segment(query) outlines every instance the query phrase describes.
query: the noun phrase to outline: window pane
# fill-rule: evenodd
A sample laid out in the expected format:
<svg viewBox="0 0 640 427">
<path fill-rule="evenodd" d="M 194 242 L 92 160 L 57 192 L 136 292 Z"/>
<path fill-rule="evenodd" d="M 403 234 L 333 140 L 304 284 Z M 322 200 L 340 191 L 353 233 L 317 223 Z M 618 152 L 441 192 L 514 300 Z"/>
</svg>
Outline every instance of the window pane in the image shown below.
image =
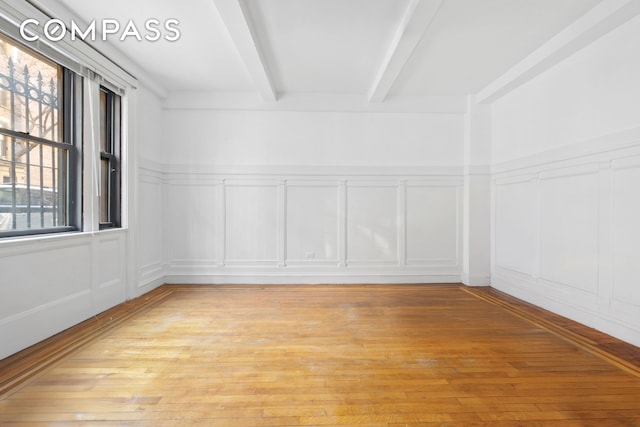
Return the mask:
<svg viewBox="0 0 640 427">
<path fill-rule="evenodd" d="M 28 50 L 10 42 L 4 38 L 0 37 L 0 127 L 55 141 L 62 142 L 62 132 L 59 113 L 60 105 L 61 68 Z M 4 149 L 0 147 L 0 155 Z"/>
<path fill-rule="evenodd" d="M 100 129 L 101 171 L 100 175 L 101 183 L 100 206 L 100 229 L 120 227 L 120 174 L 119 170 L 120 154 L 120 96 L 105 87 L 100 87 Z"/>
<path fill-rule="evenodd" d="M 75 113 L 74 99 L 78 99 L 80 87 L 75 85 L 76 79 L 75 74 L 15 41 L 0 34 L 0 237 L 54 231 L 69 230 L 77 221 L 79 208 L 70 212 L 70 206 L 74 205 L 77 183 L 69 184 L 72 169 L 71 160 L 77 164 L 81 156 L 77 155 L 73 142 L 75 132 L 70 128 L 64 128 L 64 117 L 72 117 Z M 62 95 L 67 84 L 70 90 L 68 99 Z M 79 171 L 79 165 L 74 163 L 72 171 Z"/>
<path fill-rule="evenodd" d="M 68 151 L 24 139 L 3 137 L 11 141 L 9 145 L 12 158 L 16 157 L 14 164 L 0 163 L 2 174 L 8 176 L 10 180 L 4 180 L 0 187 L 0 231 L 24 231 L 37 229 L 67 226 L 67 215 L 66 208 Z"/>
<path fill-rule="evenodd" d="M 100 200 L 100 223 L 107 223 L 111 222 L 109 213 L 110 175 L 110 163 L 108 159 L 101 159 L 100 170 L 101 183 Z"/>
<path fill-rule="evenodd" d="M 108 98 L 106 93 L 102 89 L 100 92 L 100 148 L 101 152 L 110 152 L 109 147 L 109 135 L 108 128 L 109 130 L 108 117 Z"/>
</svg>

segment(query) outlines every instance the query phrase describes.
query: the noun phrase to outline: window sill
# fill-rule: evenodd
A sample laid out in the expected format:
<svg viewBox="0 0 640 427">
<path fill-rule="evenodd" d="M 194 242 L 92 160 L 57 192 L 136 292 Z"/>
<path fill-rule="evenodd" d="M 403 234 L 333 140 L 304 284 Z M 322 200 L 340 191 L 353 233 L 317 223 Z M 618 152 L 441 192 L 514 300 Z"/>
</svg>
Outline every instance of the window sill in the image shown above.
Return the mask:
<svg viewBox="0 0 640 427">
<path fill-rule="evenodd" d="M 10 236 L 0 238 L 0 249 L 27 246 L 27 247 L 42 244 L 54 244 L 59 242 L 66 243 L 70 241 L 88 239 L 108 234 L 128 233 L 128 229 L 123 227 L 124 228 L 113 228 L 102 230 L 98 230 L 91 232 L 86 232 L 74 231 L 42 234 L 17 236 L 14 237 Z"/>
</svg>

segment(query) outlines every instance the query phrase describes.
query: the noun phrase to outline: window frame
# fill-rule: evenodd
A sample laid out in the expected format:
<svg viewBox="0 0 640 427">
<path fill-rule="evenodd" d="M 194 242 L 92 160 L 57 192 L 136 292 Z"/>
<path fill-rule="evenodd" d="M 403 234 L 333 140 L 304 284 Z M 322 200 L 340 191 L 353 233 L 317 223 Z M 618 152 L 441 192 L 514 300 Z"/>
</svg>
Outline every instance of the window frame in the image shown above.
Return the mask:
<svg viewBox="0 0 640 427">
<path fill-rule="evenodd" d="M 0 127 L 0 134 L 13 140 L 20 140 L 65 151 L 67 156 L 64 174 L 65 181 L 61 187 L 65 192 L 65 205 L 64 209 L 65 219 L 65 225 L 50 227 L 0 230 L 0 238 L 28 236 L 78 231 L 82 229 L 81 218 L 81 204 L 82 186 L 77 184 L 82 171 L 82 163 L 80 154 L 82 125 L 81 114 L 82 106 L 82 77 L 58 61 L 20 41 L 0 30 L 0 38 L 39 60 L 56 66 L 59 70 L 58 103 L 59 101 L 58 119 L 61 130 L 59 141 L 53 140 L 32 135 L 26 132 Z M 16 205 L 14 196 L 12 223 L 16 221 Z M 15 195 L 17 183 L 14 175 L 14 180 L 11 184 Z M 16 159 L 12 158 L 11 162 L 15 163 Z"/>
<path fill-rule="evenodd" d="M 122 216 L 122 204 L 121 195 L 122 191 L 121 154 L 122 148 L 121 144 L 122 134 L 121 124 L 122 116 L 122 103 L 121 96 L 105 86 L 100 84 L 99 88 L 100 100 L 99 104 L 100 116 L 100 120 L 102 125 L 102 108 L 104 107 L 106 126 L 105 131 L 104 152 L 102 141 L 99 148 L 100 168 L 99 178 L 102 183 L 102 165 L 105 160 L 108 164 L 108 189 L 100 187 L 100 216 L 102 215 L 102 205 L 106 200 L 108 220 L 104 221 L 99 218 L 99 230 L 118 228 L 122 228 L 122 224 L 121 220 Z M 103 107 L 102 98 L 103 93 L 105 96 L 105 104 Z M 102 132 L 100 132 L 100 137 L 102 140 Z"/>
<path fill-rule="evenodd" d="M 122 230 L 131 227 L 131 202 L 135 206 L 136 201 L 128 197 L 137 190 L 137 183 L 132 179 L 132 165 L 128 160 L 132 131 L 137 125 L 131 121 L 131 106 L 135 106 L 139 82 L 135 75 L 122 65 L 109 58 L 86 42 L 71 39 L 68 34 L 58 41 L 48 40 L 41 26 L 29 27 L 28 34 L 39 36 L 38 40 L 31 42 L 24 40 L 18 24 L 28 18 L 35 18 L 43 22 L 55 17 L 39 9 L 22 2 L 9 9 L 0 7 L 0 35 L 21 47 L 27 49 L 74 74 L 73 89 L 67 87 L 59 89 L 68 91 L 67 99 L 74 103 L 73 111 L 66 112 L 65 124 L 73 135 L 74 147 L 74 164 L 69 163 L 67 191 L 75 193 L 74 201 L 66 208 L 69 219 L 69 228 L 23 230 L 0 234 L 0 247 L 5 243 L 38 237 L 58 237 L 72 236 L 77 233 L 95 233 L 101 230 Z M 119 184 L 115 186 L 119 193 L 116 227 L 100 227 L 100 182 L 99 169 L 100 155 L 98 119 L 99 95 L 100 86 L 104 86 L 119 96 L 120 103 L 119 132 Z"/>
</svg>

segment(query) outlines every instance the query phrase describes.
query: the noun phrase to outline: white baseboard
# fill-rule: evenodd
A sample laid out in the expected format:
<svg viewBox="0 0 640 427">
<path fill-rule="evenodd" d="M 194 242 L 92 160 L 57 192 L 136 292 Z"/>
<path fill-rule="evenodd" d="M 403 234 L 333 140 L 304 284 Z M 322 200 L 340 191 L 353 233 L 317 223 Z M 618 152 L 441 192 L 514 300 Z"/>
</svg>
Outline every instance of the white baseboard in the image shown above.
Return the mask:
<svg viewBox="0 0 640 427">
<path fill-rule="evenodd" d="M 464 285 L 469 286 L 487 286 L 491 285 L 491 275 L 471 275 L 467 273 L 462 273 L 461 277 L 461 281 Z"/>
<path fill-rule="evenodd" d="M 167 283 L 166 276 L 162 275 L 152 279 L 146 280 L 144 282 L 140 282 L 138 285 L 134 295 L 132 295 L 132 299 L 138 297 L 155 289 L 164 284 Z"/>
<path fill-rule="evenodd" d="M 364 274 L 342 275 L 289 274 L 285 275 L 279 274 L 266 275 L 262 274 L 257 275 L 247 274 L 199 274 L 189 275 L 171 274 L 164 277 L 166 283 L 186 284 L 309 284 L 411 284 L 460 283 L 460 275 L 454 275 L 394 274 Z"/>
<path fill-rule="evenodd" d="M 552 294 L 547 294 L 536 290 L 536 279 L 527 276 L 527 280 L 519 281 L 510 280 L 510 274 L 495 273 L 493 277 L 491 286 L 498 290 L 545 309 L 608 334 L 636 346 L 640 346 L 640 327 L 623 321 L 608 314 L 572 303 L 571 299 L 555 299 Z"/>
</svg>

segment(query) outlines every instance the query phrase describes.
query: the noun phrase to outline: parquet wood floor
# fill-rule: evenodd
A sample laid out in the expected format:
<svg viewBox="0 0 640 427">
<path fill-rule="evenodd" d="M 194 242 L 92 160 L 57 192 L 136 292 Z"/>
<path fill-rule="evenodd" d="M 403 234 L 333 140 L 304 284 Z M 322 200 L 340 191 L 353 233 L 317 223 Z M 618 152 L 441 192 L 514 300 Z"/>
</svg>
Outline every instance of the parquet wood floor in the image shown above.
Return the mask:
<svg viewBox="0 0 640 427">
<path fill-rule="evenodd" d="M 623 357 L 606 351 L 610 343 L 599 348 L 596 341 L 580 337 L 583 330 L 578 324 L 563 325 L 542 310 L 530 311 L 501 294 L 454 285 L 183 286 L 170 284 L 33 348 L 0 362 L 0 385 L 5 384 L 0 401 L 0 425 L 15 426 L 91 425 L 106 426 L 357 426 L 380 427 L 467 426 L 640 426 L 640 370 L 634 363 L 637 348 L 622 343 Z"/>
</svg>

